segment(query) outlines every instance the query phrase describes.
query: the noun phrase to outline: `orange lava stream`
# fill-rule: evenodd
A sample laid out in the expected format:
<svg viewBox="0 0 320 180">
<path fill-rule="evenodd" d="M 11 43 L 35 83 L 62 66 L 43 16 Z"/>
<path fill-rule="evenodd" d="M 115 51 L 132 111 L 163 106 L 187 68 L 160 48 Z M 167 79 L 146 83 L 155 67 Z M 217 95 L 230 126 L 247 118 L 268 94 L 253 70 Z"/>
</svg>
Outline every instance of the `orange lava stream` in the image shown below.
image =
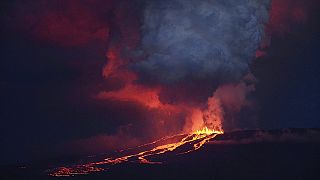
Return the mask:
<svg viewBox="0 0 320 180">
<path fill-rule="evenodd" d="M 223 134 L 223 131 L 219 131 L 211 130 L 206 127 L 201 130 L 196 131 L 192 133 L 184 135 L 182 139 L 175 143 L 170 143 L 162 145 L 157 146 L 149 150 L 142 151 L 138 153 L 134 153 L 129 155 L 124 156 L 115 158 L 106 158 L 101 161 L 84 164 L 77 165 L 69 167 L 60 167 L 53 170 L 48 174 L 51 176 L 72 176 L 92 173 L 95 172 L 104 171 L 107 169 L 106 165 L 113 165 L 126 162 L 130 162 L 131 159 L 135 159 L 131 161 L 147 164 L 160 164 L 163 162 L 156 162 L 146 159 L 149 157 L 174 151 L 178 148 L 188 144 L 193 146 L 189 149 L 177 154 L 186 154 L 195 151 L 199 149 L 207 142 L 215 137 L 219 134 Z M 161 141 L 169 139 L 175 137 L 181 136 L 184 134 L 177 134 L 177 135 L 165 137 L 153 142 L 142 145 L 137 147 L 142 147 L 155 144 Z"/>
</svg>

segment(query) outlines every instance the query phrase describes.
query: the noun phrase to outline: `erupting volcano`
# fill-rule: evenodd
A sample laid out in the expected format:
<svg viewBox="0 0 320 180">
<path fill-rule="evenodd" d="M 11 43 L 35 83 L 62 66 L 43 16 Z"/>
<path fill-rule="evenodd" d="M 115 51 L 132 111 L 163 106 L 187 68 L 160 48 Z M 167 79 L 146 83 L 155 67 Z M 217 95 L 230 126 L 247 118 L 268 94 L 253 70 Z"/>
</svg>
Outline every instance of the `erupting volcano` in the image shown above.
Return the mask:
<svg viewBox="0 0 320 180">
<path fill-rule="evenodd" d="M 111 166 L 116 164 L 130 162 L 134 162 L 150 164 L 154 164 L 163 163 L 160 161 L 153 161 L 154 158 L 161 159 L 161 157 L 156 156 L 166 153 L 172 152 L 178 155 L 186 154 L 192 152 L 201 148 L 204 144 L 218 135 L 224 133 L 220 130 L 211 130 L 206 127 L 202 129 L 189 134 L 179 134 L 162 138 L 156 141 L 136 147 L 131 149 L 122 150 L 118 151 L 127 153 L 135 149 L 147 149 L 134 154 L 125 155 L 120 157 L 109 157 L 104 159 L 100 161 L 74 165 L 69 167 L 60 167 L 49 171 L 51 176 L 72 176 L 76 175 L 87 174 L 101 171 L 105 171 Z M 171 141 L 175 141 L 178 140 L 177 142 L 171 142 L 167 144 L 163 144 L 164 142 Z"/>
<path fill-rule="evenodd" d="M 235 114 L 250 103 L 247 99 L 247 94 L 254 90 L 254 78 L 249 69 L 250 62 L 255 57 L 255 53 L 264 37 L 264 27 L 268 19 L 269 0 L 243 0 L 239 1 L 227 0 L 198 1 L 190 0 L 153 0 L 151 1 L 133 2 L 128 4 L 136 6 L 136 10 L 124 5 L 126 12 L 119 11 L 115 18 L 121 22 L 116 22 L 116 28 L 110 30 L 111 38 L 106 55 L 108 61 L 103 70 L 103 75 L 107 82 L 119 82 L 119 86 L 115 88 L 108 88 L 99 92 L 96 98 L 102 100 L 137 104 L 142 107 L 142 119 L 146 119 L 137 124 L 136 129 L 140 129 L 144 136 L 154 140 L 158 137 L 162 139 L 137 147 L 144 149 L 138 152 L 130 153 L 134 148 L 129 151 L 122 151 L 125 155 L 117 155 L 94 162 L 59 168 L 49 174 L 56 176 L 63 176 L 88 173 L 105 170 L 111 165 L 128 162 L 134 162 L 154 164 L 163 162 L 155 160 L 161 155 L 173 152 L 180 155 L 189 153 L 199 149 L 209 140 L 222 133 L 224 128 L 229 130 L 237 126 L 234 122 Z M 130 133 L 134 128 L 129 129 L 126 133 Z M 146 128 L 142 129 L 139 125 Z"/>
<path fill-rule="evenodd" d="M 0 119 L 5 121 L 1 124 L 1 144 L 6 144 L 1 148 L 0 179 L 32 179 L 36 178 L 45 179 L 60 177 L 79 179 L 223 179 L 273 179 L 274 175 L 282 174 L 284 179 L 298 178 L 311 180 L 319 161 L 320 137 L 318 114 L 319 84 L 319 20 L 316 0 L 96 0 L 9 0 L 0 2 L 1 38 L 0 84 L 1 106 Z"/>
</svg>

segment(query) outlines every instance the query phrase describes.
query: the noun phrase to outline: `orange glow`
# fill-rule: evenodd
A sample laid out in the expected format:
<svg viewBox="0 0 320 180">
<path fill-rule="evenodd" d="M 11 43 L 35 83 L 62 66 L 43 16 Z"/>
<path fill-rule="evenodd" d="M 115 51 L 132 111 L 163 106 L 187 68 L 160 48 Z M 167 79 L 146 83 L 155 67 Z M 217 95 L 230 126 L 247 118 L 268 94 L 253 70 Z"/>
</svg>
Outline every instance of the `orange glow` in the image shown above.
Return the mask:
<svg viewBox="0 0 320 180">
<path fill-rule="evenodd" d="M 103 160 L 91 163 L 83 164 L 78 165 L 70 167 L 60 167 L 51 171 L 49 175 L 54 176 L 71 176 L 78 175 L 87 174 L 100 171 L 105 171 L 111 166 L 117 164 L 128 162 L 137 162 L 145 164 L 160 164 L 163 162 L 157 161 L 153 161 L 149 159 L 165 153 L 174 152 L 177 148 L 184 147 L 183 151 L 175 154 L 180 155 L 189 153 L 197 150 L 201 148 L 205 143 L 214 138 L 219 134 L 223 134 L 223 130 L 216 130 L 210 129 L 207 127 L 198 130 L 194 132 L 187 134 L 179 134 L 172 136 L 163 138 L 159 140 L 146 144 L 139 146 L 140 147 L 154 145 L 159 142 L 167 140 L 171 138 L 181 138 L 177 142 L 169 143 L 156 146 L 148 150 L 145 150 L 140 152 L 127 155 L 119 157 L 111 157 L 103 159 Z M 192 147 L 188 149 L 185 149 L 184 145 L 192 145 Z"/>
<path fill-rule="evenodd" d="M 162 103 L 160 96 L 162 90 L 161 85 L 152 86 L 148 86 L 137 83 L 138 75 L 128 69 L 127 66 L 130 60 L 126 59 L 122 57 L 119 48 L 115 47 L 110 47 L 107 53 L 108 62 L 103 71 L 104 78 L 113 78 L 123 83 L 122 87 L 118 89 L 109 91 L 102 91 L 96 96 L 101 99 L 110 99 L 118 101 L 126 101 L 138 103 L 146 107 L 145 111 L 158 111 L 161 117 L 152 116 L 157 122 L 168 121 L 175 121 L 174 114 L 184 114 L 185 121 L 184 128 L 180 127 L 179 131 L 175 132 L 171 132 L 171 136 L 167 136 L 153 142 L 141 145 L 137 147 L 124 150 L 120 150 L 117 156 L 104 158 L 99 161 L 67 167 L 60 167 L 50 171 L 50 176 L 72 176 L 80 174 L 87 174 L 99 171 L 105 171 L 113 165 L 130 162 L 136 162 L 146 164 L 159 164 L 164 163 L 160 160 L 153 160 L 158 158 L 164 154 L 174 153 L 176 155 L 181 155 L 193 152 L 203 147 L 205 143 L 216 137 L 218 135 L 223 133 L 222 125 L 223 117 L 223 109 L 219 98 L 214 95 L 208 98 L 207 104 L 195 105 L 186 104 L 181 102 L 167 103 Z M 165 126 L 162 128 L 169 128 Z"/>
<path fill-rule="evenodd" d="M 112 91 L 103 91 L 99 93 L 97 97 L 101 99 L 112 99 L 116 100 L 125 101 L 137 102 L 147 107 L 152 108 L 156 108 L 160 107 L 162 103 L 160 102 L 159 97 L 160 88 L 156 87 L 147 87 L 133 82 L 138 79 L 136 74 L 122 67 L 126 66 L 127 63 L 122 59 L 116 49 L 111 49 L 107 53 L 108 63 L 105 67 L 103 73 L 103 77 L 107 78 L 111 77 L 116 78 L 125 83 L 125 85 L 120 89 Z"/>
<path fill-rule="evenodd" d="M 155 108 L 160 107 L 161 103 L 158 96 L 159 90 L 156 89 L 152 89 L 137 85 L 131 84 L 129 84 L 117 91 L 101 92 L 98 96 L 99 98 L 104 99 L 114 99 L 124 101 L 132 101 L 140 103 L 146 106 L 151 108 Z"/>
<path fill-rule="evenodd" d="M 210 135 L 215 133 L 218 134 L 223 134 L 223 132 L 221 129 L 220 131 L 216 130 L 212 130 L 206 127 L 203 128 L 203 129 L 195 131 L 194 134 L 200 135 L 204 134 L 205 135 Z"/>
</svg>

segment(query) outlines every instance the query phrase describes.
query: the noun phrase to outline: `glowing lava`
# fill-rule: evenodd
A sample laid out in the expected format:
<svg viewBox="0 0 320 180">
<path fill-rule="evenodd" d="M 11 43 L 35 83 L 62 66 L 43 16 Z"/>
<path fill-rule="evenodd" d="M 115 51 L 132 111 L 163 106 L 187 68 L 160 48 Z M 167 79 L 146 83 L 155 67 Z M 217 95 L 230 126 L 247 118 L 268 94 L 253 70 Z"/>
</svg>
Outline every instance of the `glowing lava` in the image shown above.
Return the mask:
<svg viewBox="0 0 320 180">
<path fill-rule="evenodd" d="M 51 170 L 50 171 L 49 175 L 54 176 L 72 176 L 76 175 L 87 174 L 107 170 L 111 166 L 117 164 L 128 162 L 134 162 L 152 164 L 161 164 L 161 161 L 152 161 L 151 159 L 162 154 L 177 151 L 176 155 L 186 154 L 195 151 L 199 149 L 207 142 L 215 137 L 219 134 L 223 134 L 223 131 L 219 130 L 214 130 L 204 127 L 203 129 L 187 134 L 179 134 L 162 138 L 156 141 L 146 144 L 137 147 L 137 148 L 148 147 L 148 149 L 135 153 L 118 157 L 111 157 L 103 159 L 104 160 L 89 163 L 76 165 L 68 167 L 61 167 Z M 166 143 L 168 144 L 156 145 L 167 141 L 174 140 L 172 139 L 177 139 L 176 142 Z M 130 149 L 119 151 L 120 152 L 127 151 Z"/>
</svg>

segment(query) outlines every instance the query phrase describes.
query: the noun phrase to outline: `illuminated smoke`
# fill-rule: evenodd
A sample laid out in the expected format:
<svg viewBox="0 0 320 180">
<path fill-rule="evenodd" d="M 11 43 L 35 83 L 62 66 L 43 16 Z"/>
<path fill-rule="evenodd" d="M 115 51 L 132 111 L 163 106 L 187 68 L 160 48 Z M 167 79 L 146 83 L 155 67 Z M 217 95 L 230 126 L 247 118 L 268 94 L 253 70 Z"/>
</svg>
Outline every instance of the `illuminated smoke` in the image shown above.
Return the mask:
<svg viewBox="0 0 320 180">
<path fill-rule="evenodd" d="M 155 0 L 151 1 L 147 1 L 143 19 L 141 51 L 146 58 L 132 65 L 132 68 L 140 74 L 142 82 L 155 82 L 167 84 L 171 84 L 193 80 L 199 80 L 208 82 L 212 84 L 218 85 L 222 83 L 238 81 L 242 76 L 248 72 L 250 62 L 254 57 L 257 49 L 264 35 L 264 25 L 268 19 L 269 0 L 208 0 L 204 1 L 186 0 Z"/>
<path fill-rule="evenodd" d="M 293 26 L 298 24 L 302 24 L 307 21 L 309 16 L 310 16 L 310 13 L 314 11 L 312 8 L 315 7 L 316 0 L 301 1 L 299 0 L 273 0 L 272 3 L 270 13 L 270 20 L 267 26 L 266 30 L 269 35 L 276 36 L 282 36 L 288 33 L 292 33 L 292 31 L 296 28 L 293 28 Z"/>
<path fill-rule="evenodd" d="M 165 0 L 159 1 L 143 1 L 145 6 L 140 6 L 134 10 L 128 6 L 121 6 L 121 11 L 116 11 L 116 22 L 118 29 L 116 39 L 110 42 L 107 54 L 108 62 L 102 74 L 108 79 L 114 79 L 123 85 L 119 88 L 100 92 L 97 98 L 127 102 L 134 102 L 144 107 L 146 121 L 139 123 L 144 129 L 153 129 L 152 133 L 162 135 L 183 130 L 187 132 L 193 131 L 206 126 L 219 131 L 222 127 L 223 115 L 230 110 L 237 112 L 244 106 L 248 104 L 246 100 L 246 94 L 253 89 L 240 81 L 249 71 L 249 66 L 264 36 L 264 26 L 268 19 L 269 0 L 209 0 L 205 1 L 183 0 Z M 131 14 L 140 15 L 140 23 L 135 17 Z"/>
</svg>

